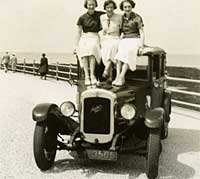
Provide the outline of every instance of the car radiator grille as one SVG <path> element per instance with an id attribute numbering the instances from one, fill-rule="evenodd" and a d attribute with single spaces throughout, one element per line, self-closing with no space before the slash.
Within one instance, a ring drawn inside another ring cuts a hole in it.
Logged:
<path id="1" fill-rule="evenodd" d="M 85 133 L 102 134 L 109 134 L 110 132 L 110 100 L 105 98 L 98 98 L 94 97 L 96 98 L 88 98 L 84 99 L 84 131 Z"/>

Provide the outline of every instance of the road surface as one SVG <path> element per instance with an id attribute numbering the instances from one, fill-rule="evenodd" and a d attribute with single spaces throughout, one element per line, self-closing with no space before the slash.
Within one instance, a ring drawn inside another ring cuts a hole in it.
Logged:
<path id="1" fill-rule="evenodd" d="M 67 82 L 59 81 L 52 79 L 42 80 L 37 76 L 27 75 L 20 73 L 13 73 L 9 71 L 6 75 L 1 69 L 0 72 L 0 179 L 87 179 L 142 179 L 146 179 L 145 170 L 145 158 L 137 156 L 120 156 L 120 159 L 115 163 L 100 163 L 75 161 L 67 151 L 57 151 L 56 160 L 54 165 L 49 171 L 41 172 L 36 165 L 33 156 L 33 140 L 34 124 L 31 114 L 33 107 L 37 104 L 43 102 L 52 102 L 59 105 L 65 100 L 70 100 L 75 101 L 75 94 L 76 88 L 70 86 Z M 163 151 L 160 158 L 159 174 L 158 179 L 200 179 L 200 113 L 183 108 L 173 107 L 169 132 L 169 137 L 163 141 Z"/>

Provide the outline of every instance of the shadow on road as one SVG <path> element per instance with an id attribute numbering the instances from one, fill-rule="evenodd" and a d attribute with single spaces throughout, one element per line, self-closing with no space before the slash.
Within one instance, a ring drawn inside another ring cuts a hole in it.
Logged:
<path id="1" fill-rule="evenodd" d="M 169 131 L 169 138 L 163 141 L 163 151 L 160 158 L 159 175 L 160 179 L 164 178 L 171 179 L 181 179 L 192 178 L 195 174 L 198 167 L 195 166 L 195 160 L 197 160 L 197 153 L 200 152 L 200 130 L 192 130 L 171 128 Z M 91 178 L 99 173 L 108 174 L 117 174 L 129 176 L 129 179 L 133 179 L 136 178 L 143 173 L 145 173 L 145 158 L 138 156 L 134 156 L 130 155 L 121 155 L 118 161 L 113 163 L 111 162 L 104 162 L 86 161 L 70 159 L 65 159 L 56 161 L 53 167 L 47 172 L 53 173 L 57 173 L 64 172 L 70 170 L 82 170 L 82 174 L 86 177 Z"/>
<path id="2" fill-rule="evenodd" d="M 160 159 L 160 178 L 177 179 L 185 179 L 192 178 L 195 174 L 195 173 L 200 171 L 196 171 L 199 167 L 194 164 L 198 162 L 196 162 L 200 151 L 200 130 L 181 129 L 171 128 L 169 131 L 169 136 L 167 140 L 163 141 L 163 152 Z"/>

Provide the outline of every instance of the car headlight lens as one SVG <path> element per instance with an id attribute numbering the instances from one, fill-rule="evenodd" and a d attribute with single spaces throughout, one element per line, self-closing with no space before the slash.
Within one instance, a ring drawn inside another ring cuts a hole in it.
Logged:
<path id="1" fill-rule="evenodd" d="M 60 107 L 60 109 L 63 115 L 67 117 L 72 116 L 74 114 L 75 110 L 75 106 L 72 102 L 68 101 L 67 102 L 63 102 Z"/>
<path id="2" fill-rule="evenodd" d="M 134 118 L 136 113 L 136 110 L 134 105 L 130 104 L 124 104 L 121 108 L 120 110 L 121 114 L 122 117 L 128 120 L 130 120 Z"/>

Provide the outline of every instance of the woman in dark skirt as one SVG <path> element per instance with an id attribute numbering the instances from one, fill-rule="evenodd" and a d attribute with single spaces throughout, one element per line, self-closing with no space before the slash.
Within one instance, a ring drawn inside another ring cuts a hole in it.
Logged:
<path id="1" fill-rule="evenodd" d="M 48 59 L 46 58 L 46 54 L 44 53 L 43 52 L 42 57 L 40 62 L 40 66 L 38 71 L 40 74 L 41 75 L 41 79 L 43 79 L 43 77 L 46 81 L 46 75 L 48 71 Z"/>

